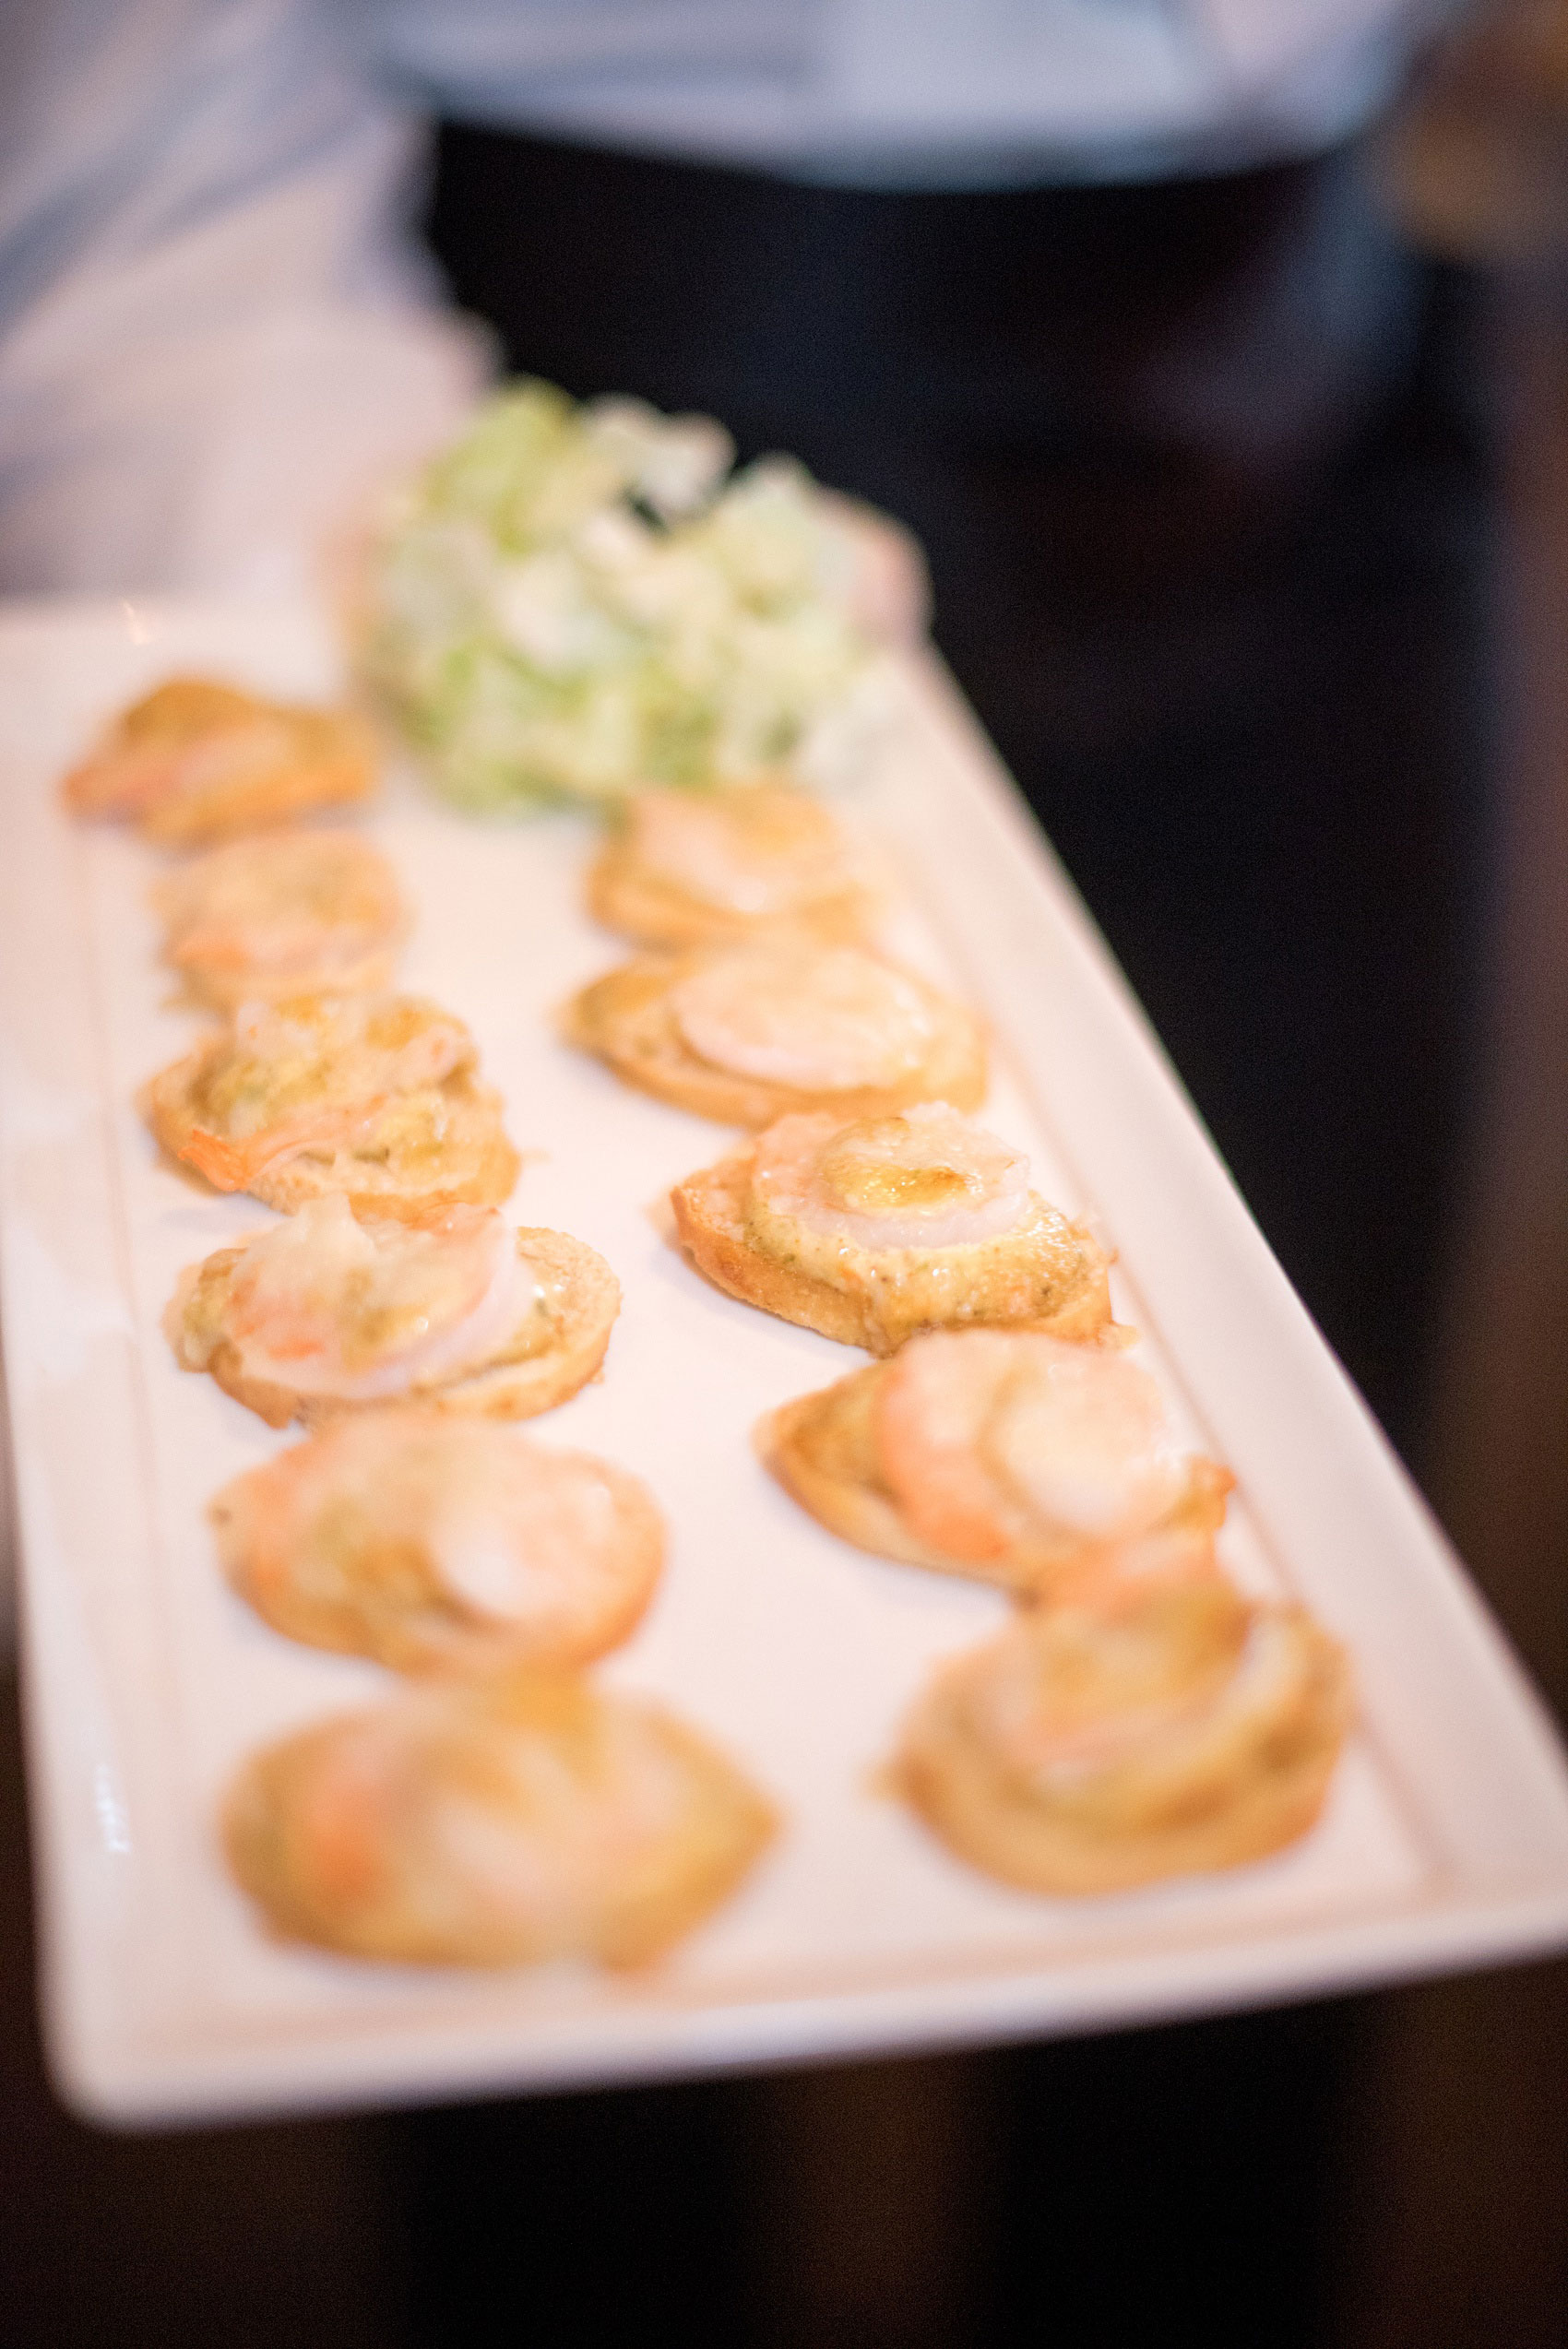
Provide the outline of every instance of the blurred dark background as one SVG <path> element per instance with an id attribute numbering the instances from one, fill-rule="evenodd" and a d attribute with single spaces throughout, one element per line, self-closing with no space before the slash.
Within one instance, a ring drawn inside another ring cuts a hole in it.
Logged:
<path id="1" fill-rule="evenodd" d="M 446 127 L 429 230 L 459 302 L 494 322 L 510 361 L 585 394 L 617 389 L 724 415 L 746 456 L 778 445 L 909 523 L 929 552 L 941 645 L 1083 890 L 1284 1264 L 1443 1515 L 1555 1704 L 1568 1699 L 1568 10 L 1536 4 L 1490 15 L 1439 51 L 1392 125 L 1314 162 L 1165 186 L 915 197 L 834 193 Z M 21 1772 L 10 1699 L 0 1817 L 0 2343 L 296 2343 L 396 2349 L 666 2333 L 766 2349 L 945 2349 L 945 2343 L 1249 2343 L 1259 2349 L 1449 2349 L 1568 2342 L 1568 1971 L 1555 1965 L 1091 2041 L 744 2080 L 151 2139 L 102 2137 L 63 2117 L 44 2087 L 34 2034 Z"/>

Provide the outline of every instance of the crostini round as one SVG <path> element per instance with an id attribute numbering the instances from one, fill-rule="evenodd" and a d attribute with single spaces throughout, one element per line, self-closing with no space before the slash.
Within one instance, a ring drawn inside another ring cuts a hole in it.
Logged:
<path id="1" fill-rule="evenodd" d="M 1123 1891 L 1172 1876 L 1226 1869 L 1261 1858 L 1301 1836 L 1318 1819 L 1350 1722 L 1352 1689 L 1346 1653 L 1301 1606 L 1248 1602 L 1221 1577 L 1181 1585 L 1125 1590 L 1104 1604 L 1026 1610 L 997 1639 L 945 1666 L 907 1718 L 890 1783 L 955 1854 L 999 1880 L 1034 1892 L 1078 1896 Z"/>
<path id="2" fill-rule="evenodd" d="M 510 1419 L 532 1417 L 565 1400 L 598 1372 L 620 1304 L 620 1287 L 602 1257 L 568 1234 L 509 1227 L 496 1210 L 457 1205 L 396 1221 L 356 1213 L 340 1194 L 330 1194 L 235 1247 L 220 1250 L 183 1273 L 164 1318 L 165 1332 L 183 1368 L 210 1374 L 225 1392 L 276 1427 L 415 1397 L 437 1408 Z"/>
<path id="3" fill-rule="evenodd" d="M 596 920 L 645 946 L 676 948 L 746 940 L 787 925 L 831 941 L 852 943 L 865 935 L 882 904 L 838 823 L 818 799 L 781 784 L 704 792 L 647 789 L 630 797 L 587 878 L 587 906 Z"/>
<path id="4" fill-rule="evenodd" d="M 181 977 L 191 998 L 225 1014 L 244 1004 L 321 992 L 361 992 L 386 989 L 409 923 L 408 909 L 389 862 L 368 840 L 351 831 L 298 828 L 232 841 L 167 871 L 152 886 L 152 904 L 167 928 L 162 957 Z"/>
<path id="5" fill-rule="evenodd" d="M 656 1959 L 737 1888 L 778 1830 L 775 1808 L 715 1746 L 658 1704 L 594 1690 L 575 1675 L 521 1669 L 482 1679 L 415 1683 L 386 1703 L 303 1729 L 250 1759 L 241 1769 L 223 1806 L 222 1834 L 233 1875 L 279 1937 L 359 1957 L 420 1964 L 501 1967 L 569 1958 L 632 1967 Z"/>
<path id="6" fill-rule="evenodd" d="M 181 848 L 277 826 L 321 808 L 362 801 L 375 789 L 378 764 L 374 738 L 366 722 L 354 713 L 274 703 L 217 682 L 175 677 L 120 715 L 61 786 L 65 806 L 80 816 L 133 822 L 146 838 L 160 845 Z"/>
<path id="7" fill-rule="evenodd" d="M 972 1109 L 985 1097 L 988 1058 L 981 1026 L 968 1011 L 923 979 L 866 950 L 788 934 L 731 945 L 640 956 L 584 989 L 566 1008 L 562 1026 L 567 1040 L 604 1060 L 624 1080 L 665 1101 L 723 1123 L 761 1128 L 791 1112 L 834 1110 L 844 1120 L 892 1112 L 933 1098 Z"/>
<path id="8" fill-rule="evenodd" d="M 917 1332 L 960 1325 L 1030 1326 L 1073 1341 L 1097 1337 L 1110 1323 L 1109 1259 L 1091 1234 L 1028 1189 L 1028 1159 L 946 1103 L 918 1105 L 900 1114 L 845 1121 L 833 1113 L 792 1115 L 777 1121 L 751 1145 L 676 1186 L 671 1197 L 679 1240 L 697 1270 L 725 1292 L 778 1316 L 879 1355 L 892 1354 Z"/>
<path id="9" fill-rule="evenodd" d="M 403 1405 L 340 1418 L 306 1441 L 232 1479 L 208 1509 L 227 1582 L 274 1630 L 309 1645 L 365 1655 L 400 1671 L 481 1670 L 519 1662 L 562 1667 L 585 1664 L 625 1640 L 646 1609 L 659 1580 L 664 1554 L 663 1520 L 646 1487 L 627 1471 L 582 1453 L 551 1450 L 494 1421 Z"/>
<path id="10" fill-rule="evenodd" d="M 243 1006 L 230 1026 L 151 1079 L 139 1097 L 143 1114 L 160 1146 L 221 1192 L 244 1191 L 285 1214 L 328 1193 L 343 1193 L 354 1206 L 386 1216 L 411 1216 L 451 1204 L 498 1204 L 515 1187 L 520 1160 L 502 1128 L 500 1097 L 477 1080 L 477 1050 L 463 1022 L 427 1001 L 398 995 L 314 994 Z"/>
<path id="11" fill-rule="evenodd" d="M 1025 1597 L 1058 1596 L 1103 1580 L 1216 1572 L 1213 1546 L 1233 1480 L 1228 1470 L 1175 1444 L 1155 1381 L 1123 1350 L 1065 1342 L 1039 1331 L 972 1328 L 915 1335 L 894 1356 L 771 1412 L 756 1430 L 759 1453 L 783 1487 L 826 1526 L 861 1548 L 897 1560 L 988 1582 Z"/>

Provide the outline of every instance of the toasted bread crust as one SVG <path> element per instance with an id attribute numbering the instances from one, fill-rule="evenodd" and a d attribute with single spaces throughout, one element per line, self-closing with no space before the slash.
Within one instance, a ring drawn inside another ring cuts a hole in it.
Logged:
<path id="1" fill-rule="evenodd" d="M 568 1235 L 540 1228 L 521 1228 L 515 1234 L 518 1255 L 534 1268 L 549 1298 L 551 1329 L 544 1347 L 535 1346 L 532 1325 L 517 1333 L 518 1354 L 509 1360 L 504 1348 L 496 1360 L 444 1384 L 410 1387 L 410 1395 L 437 1411 L 473 1413 L 504 1419 L 530 1418 L 570 1398 L 599 1371 L 622 1300 L 619 1282 L 598 1252 Z M 311 1395 L 246 1374 L 238 1349 L 226 1338 L 205 1344 L 193 1328 L 190 1308 L 199 1296 L 208 1312 L 220 1312 L 222 1296 L 243 1250 L 219 1250 L 185 1277 L 169 1310 L 164 1325 L 183 1368 L 208 1371 L 225 1393 L 278 1429 L 295 1421 L 318 1426 L 344 1413 L 386 1408 L 388 1396 L 367 1401 Z"/>
<path id="2" fill-rule="evenodd" d="M 749 914 L 717 906 L 691 896 L 639 862 L 629 842 L 619 835 L 607 841 L 588 873 L 585 887 L 587 908 L 595 921 L 645 947 L 673 950 L 741 941 L 782 931 L 802 931 L 833 943 L 861 943 L 873 930 L 879 903 L 873 891 L 849 884 L 790 914 Z"/>
<path id="3" fill-rule="evenodd" d="M 966 1293 L 961 1284 L 947 1285 L 947 1311 L 923 1314 L 898 1278 L 902 1252 L 887 1252 L 887 1275 L 843 1288 L 765 1253 L 753 1240 L 748 1218 L 752 1154 L 746 1150 L 689 1178 L 671 1192 L 678 1237 L 696 1269 L 724 1292 L 781 1318 L 878 1355 L 888 1355 L 923 1329 L 973 1324 L 1038 1329 L 1069 1341 L 1092 1339 L 1110 1323 L 1109 1259 L 1084 1226 L 1068 1227 L 1075 1249 L 1071 1264 L 1042 1262 L 1024 1244 L 1004 1239 L 950 1254 L 984 1263 L 989 1277 Z"/>
<path id="4" fill-rule="evenodd" d="M 1058 1800 L 1012 1775 L 976 1733 L 967 1707 L 968 1685 L 985 1653 L 961 1657 L 940 1672 L 909 1717 L 887 1781 L 956 1856 L 1004 1881 L 1033 1892 L 1077 1897 L 1116 1892 L 1176 1876 L 1229 1869 L 1265 1857 L 1306 1833 L 1320 1815 L 1352 1715 L 1350 1674 L 1344 1650 L 1301 1607 L 1270 1610 L 1286 1620 L 1304 1663 L 1296 1685 L 1267 1722 L 1239 1728 L 1228 1754 L 1205 1756 L 1183 1783 L 1151 1768 L 1141 1819 L 1107 1823 L 1074 1791 Z"/>
<path id="5" fill-rule="evenodd" d="M 991 1583 L 1028 1600 L 1045 1598 L 1116 1571 L 1116 1549 L 1089 1538 L 1040 1538 L 986 1560 L 960 1559 L 920 1539 L 907 1528 L 881 1473 L 875 1442 L 874 1410 L 886 1365 L 878 1361 L 824 1389 L 799 1398 L 766 1415 L 757 1425 L 754 1439 L 762 1460 L 784 1489 L 828 1530 L 870 1553 L 926 1569 Z M 1212 1536 L 1223 1523 L 1228 1494 L 1235 1483 L 1230 1472 L 1206 1458 L 1194 1457 L 1182 1499 L 1153 1532 L 1205 1538 L 1212 1557 Z"/>
<path id="6" fill-rule="evenodd" d="M 972 1014 L 912 973 L 901 974 L 924 995 L 936 1018 L 936 1033 L 923 1066 L 896 1085 L 834 1091 L 807 1090 L 730 1072 L 702 1060 L 685 1044 L 669 1003 L 672 989 L 705 965 L 707 950 L 695 948 L 684 954 L 640 955 L 583 989 L 563 1010 L 560 1025 L 564 1040 L 604 1060 L 624 1080 L 661 1100 L 723 1123 L 760 1130 L 788 1113 L 832 1111 L 849 1121 L 897 1112 L 918 1102 L 942 1100 L 964 1111 L 978 1109 L 988 1086 L 984 1034 Z"/>

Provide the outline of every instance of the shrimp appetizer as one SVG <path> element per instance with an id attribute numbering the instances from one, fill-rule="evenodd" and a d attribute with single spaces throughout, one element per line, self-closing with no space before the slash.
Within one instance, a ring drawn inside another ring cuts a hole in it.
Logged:
<path id="1" fill-rule="evenodd" d="M 944 1102 L 848 1122 L 833 1113 L 782 1117 L 744 1149 L 679 1184 L 671 1195 L 679 1239 L 697 1269 L 726 1293 L 845 1343 L 887 1356 L 919 1332 L 966 1323 L 1040 1329 L 1070 1341 L 1094 1338 L 1110 1323 L 1109 1259 L 1089 1233 L 1029 1190 L 1028 1157 Z"/>
<path id="2" fill-rule="evenodd" d="M 408 911 L 389 863 L 369 842 L 350 831 L 288 830 L 225 845 L 168 872 L 153 885 L 152 904 L 167 926 L 163 958 L 182 975 L 194 999 L 230 1014 L 243 1004 L 322 991 L 347 992 L 386 989 L 409 923 Z"/>
<path id="3" fill-rule="evenodd" d="M 317 994 L 241 1007 L 231 1026 L 150 1080 L 140 1099 L 148 1125 L 163 1147 L 220 1191 L 244 1191 L 282 1212 L 291 1213 L 308 1200 L 340 1192 L 355 1205 L 383 1216 L 420 1216 L 434 1205 L 501 1203 L 515 1186 L 519 1161 L 502 1128 L 500 1097 L 476 1081 L 477 1049 L 462 1021 L 429 1002 L 410 997 Z"/>
<path id="4" fill-rule="evenodd" d="M 1303 1834 L 1317 1820 L 1351 1717 L 1350 1679 L 1345 1651 L 1301 1607 L 1249 1603 L 1221 1579 L 1124 1593 L 1113 1604 L 1026 1612 L 996 1640 L 944 1667 L 909 1717 L 892 1773 L 894 1785 L 952 1850 L 984 1871 L 1032 1892 L 1075 1895 L 1116 1892 L 1170 1876 L 1232 1867 L 1267 1855 Z"/>
<path id="5" fill-rule="evenodd" d="M 987 1078 L 984 1037 L 975 1017 L 922 979 L 860 948 L 783 935 L 747 943 L 638 957 L 585 989 L 565 1011 L 566 1040 L 600 1056 L 626 1081 L 674 1105 L 730 1124 L 763 1128 L 788 1112 L 835 1109 L 842 1120 L 892 1112 L 914 1103 L 940 1098 L 971 1109 L 983 1098 Z"/>
<path id="6" fill-rule="evenodd" d="M 897 1355 L 771 1413 L 758 1429 L 758 1450 L 784 1488 L 830 1530 L 876 1555 L 997 1584 L 1025 1597 L 1055 1596 L 1109 1576 L 1184 1576 L 1217 1572 L 1212 1546 L 1233 1479 L 1228 1471 L 1175 1445 L 1155 1380 L 1122 1352 L 1068 1343 L 1038 1331 L 972 1328 L 914 1336 Z"/>
<path id="7" fill-rule="evenodd" d="M 582 1665 L 626 1638 L 646 1608 L 662 1569 L 663 1526 L 653 1500 L 635 1476 L 584 1453 L 548 1451 L 502 1425 L 404 1406 L 349 1418 L 231 1481 L 208 1510 L 229 1584 L 279 1632 L 310 1645 L 363 1655 L 400 1670 L 481 1669 L 520 1663 Z"/>
<path id="8" fill-rule="evenodd" d="M 588 872 L 588 908 L 597 920 L 645 945 L 674 948 L 747 938 L 787 923 L 832 940 L 853 941 L 866 932 L 880 902 L 859 872 L 847 839 L 830 813 L 809 794 L 776 784 L 704 793 L 647 789 L 628 801 L 617 830 Z"/>
<path id="9" fill-rule="evenodd" d="M 220 1387 L 275 1427 L 407 1398 L 426 1399 L 437 1408 L 508 1419 L 532 1417 L 568 1398 L 600 1370 L 620 1303 L 619 1285 L 602 1259 L 584 1243 L 556 1231 L 511 1228 L 494 1209 L 463 1206 L 429 1211 L 416 1219 L 388 1220 L 355 1213 L 342 1194 L 329 1194 L 235 1247 L 221 1250 L 183 1273 L 164 1319 L 165 1332 L 183 1368 L 208 1371 Z"/>
<path id="10" fill-rule="evenodd" d="M 774 1808 L 719 1751 L 662 1708 L 642 1700 L 597 1692 L 575 1676 L 523 1668 L 481 1679 L 417 1683 L 381 1705 L 306 1728 L 253 1757 L 242 1769 L 224 1806 L 223 1833 L 232 1871 L 279 1936 L 357 1956 L 418 1963 L 501 1967 L 565 1958 L 633 1967 L 656 1958 L 735 1889 L 778 1829 Z"/>
<path id="11" fill-rule="evenodd" d="M 148 839 L 171 847 L 192 846 L 283 824 L 322 807 L 363 800 L 375 788 L 377 762 L 369 727 L 354 714 L 278 704 L 206 679 L 178 678 L 167 682 L 114 720 L 85 761 L 65 777 L 61 789 L 67 808 L 80 816 L 132 821 Z"/>

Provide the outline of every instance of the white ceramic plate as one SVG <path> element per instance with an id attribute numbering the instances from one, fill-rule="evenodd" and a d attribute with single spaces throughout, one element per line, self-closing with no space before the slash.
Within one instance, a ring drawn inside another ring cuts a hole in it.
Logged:
<path id="1" fill-rule="evenodd" d="M 191 1016 L 170 1007 L 144 895 L 154 857 L 125 835 L 65 823 L 53 783 L 102 718 L 172 670 L 204 668 L 274 691 L 329 692 L 336 664 L 320 619 L 302 607 L 55 603 L 0 614 L 0 717 L 6 847 L 0 879 L 0 1259 L 23 1567 L 23 1638 L 50 2037 L 57 2080 L 77 2107 L 115 2119 L 174 2118 L 647 2077 L 732 2065 L 1074 2030 L 1309 1993 L 1537 1950 L 1568 1940 L 1568 1776 L 1542 1712 L 1243 1210 L 1099 942 L 975 728 L 934 665 L 909 670 L 901 733 L 850 811 L 896 861 L 918 909 L 905 944 L 987 1008 L 1002 1047 L 989 1121 L 1033 1150 L 1038 1188 L 1098 1219 L 1121 1251 L 1117 1298 L 1191 1431 L 1241 1479 L 1224 1552 L 1244 1583 L 1303 1596 L 1354 1652 L 1362 1720 L 1319 1829 L 1268 1864 L 1111 1899 L 1058 1903 L 1016 1894 L 958 1867 L 870 1780 L 932 1664 L 1001 1623 L 1000 1596 L 865 1557 L 826 1536 L 773 1489 L 750 1454 L 748 1430 L 763 1409 L 841 1374 L 858 1357 L 709 1291 L 661 1237 L 657 1204 L 671 1181 L 719 1154 L 724 1132 L 636 1096 L 552 1040 L 549 1008 L 618 953 L 576 910 L 588 830 L 570 817 L 479 827 L 396 781 L 373 823 L 419 908 L 404 978 L 470 1021 L 528 1161 L 512 1212 L 580 1235 L 609 1257 L 626 1293 L 605 1377 L 537 1430 L 611 1455 L 646 1476 L 672 1523 L 672 1562 L 653 1612 L 606 1677 L 661 1693 L 727 1745 L 782 1804 L 789 1831 L 743 1892 L 658 1969 L 623 1979 L 564 1968 L 476 1978 L 356 1964 L 271 1944 L 221 1869 L 212 1824 L 222 1785 L 254 1745 L 386 1687 L 375 1667 L 292 1646 L 251 1619 L 217 1576 L 201 1513 L 219 1483 L 289 1441 L 172 1360 L 158 1319 L 180 1268 L 266 1219 L 253 1202 L 204 1196 L 159 1162 L 131 1103 L 136 1085 L 189 1043 Z"/>

